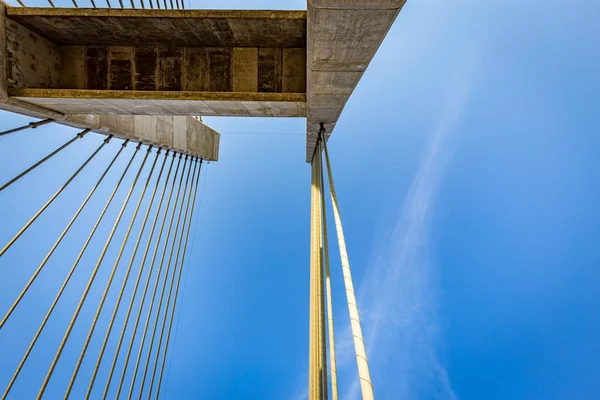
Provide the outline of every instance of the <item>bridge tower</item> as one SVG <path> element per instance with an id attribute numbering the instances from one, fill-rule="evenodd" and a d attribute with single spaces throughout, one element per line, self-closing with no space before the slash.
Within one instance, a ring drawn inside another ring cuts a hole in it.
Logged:
<path id="1" fill-rule="evenodd" d="M 5 245 L 1 243 L 0 261 L 17 240 L 27 240 L 27 229 L 112 140 L 123 143 L 72 218 L 8 310 L 0 310 L 0 329 L 20 329 L 10 322 L 48 261 L 126 146 L 135 146 L 135 151 L 94 224 L 68 275 L 49 308 L 10 382 L 0 382 L 1 400 L 9 398 L 15 381 L 23 378 L 23 369 L 58 301 L 127 174 L 135 176 L 60 344 L 42 382 L 28 382 L 39 387 L 38 398 L 42 398 L 100 268 L 112 270 L 64 397 L 68 399 L 76 379 L 89 381 L 86 397 L 107 397 L 160 396 L 163 373 L 203 162 L 218 160 L 220 135 L 195 116 L 293 117 L 306 118 L 306 162 L 311 164 L 309 371 L 309 400 L 338 398 L 331 293 L 326 202 L 330 198 L 341 258 L 342 270 L 363 399 L 374 399 L 374 394 L 353 284 L 327 143 L 348 100 L 406 0 L 308 0 L 306 11 L 250 10 L 190 10 L 177 0 L 130 0 L 131 8 L 108 0 L 105 9 L 94 1 L 72 0 L 75 8 L 57 8 L 51 0 L 47 8 L 31 8 L 19 0 L 19 7 L 0 2 L 0 109 L 38 119 L 25 126 L 1 132 L 1 136 L 56 123 L 80 129 L 75 137 L 8 182 L 0 184 L 0 193 L 48 160 L 89 135 L 104 135 L 106 139 Z M 96 325 L 103 308 L 111 308 L 105 301 L 118 267 L 127 270 L 108 327 Z M 120 245 L 113 242 L 114 232 L 121 223 L 129 223 L 115 263 L 104 263 L 108 248 Z M 89 341 L 95 329 L 105 334 L 100 353 L 89 354 Z M 86 356 L 98 358 L 92 376 L 82 376 L 79 365 Z M 113 360 L 107 382 L 96 379 L 103 357 Z M 120 334 L 117 351 L 112 356 L 105 352 L 108 337 Z M 121 261 L 125 245 L 136 240 L 131 258 Z M 143 340 L 137 357 L 131 353 L 135 335 Z M 124 293 L 129 279 L 135 283 L 128 306 Z M 115 323 L 118 310 L 127 309 L 124 326 Z M 135 207 L 131 221 L 122 220 L 127 207 Z M 149 349 L 145 360 L 142 353 L 146 343 Z M 126 335 L 128 327 L 134 326 L 130 339 Z M 142 305 L 150 303 L 145 317 Z M 139 169 L 131 169 L 135 158 Z M 133 370 L 128 382 L 125 372 Z M 125 367 L 115 368 L 120 359 Z"/>

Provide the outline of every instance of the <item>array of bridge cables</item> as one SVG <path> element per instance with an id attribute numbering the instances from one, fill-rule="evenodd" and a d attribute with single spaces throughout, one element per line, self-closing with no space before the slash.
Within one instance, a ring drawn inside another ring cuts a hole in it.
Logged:
<path id="1" fill-rule="evenodd" d="M 12 370 L 9 380 L 0 384 L 1 399 L 23 398 L 24 391 L 37 390 L 36 398 L 59 398 L 54 394 L 61 390 L 64 399 L 97 397 L 158 398 L 162 389 L 178 301 L 181 297 L 182 278 L 196 206 L 203 162 L 200 158 L 167 149 L 98 134 L 85 129 L 79 132 L 4 182 L 0 182 L 0 206 L 8 196 L 28 198 L 44 190 L 32 190 L 39 178 L 48 172 L 62 180 L 49 197 L 29 200 L 40 203 L 30 215 L 21 215 L 21 208 L 16 209 L 14 219 L 22 221 L 5 243 L 0 243 L 0 268 L 3 298 L 11 297 L 8 307 L 0 309 L 0 354 L 22 353 L 17 360 L 2 355 L 3 368 Z M 24 135 L 26 130 L 50 130 L 52 120 L 40 120 L 0 133 L 0 147 L 8 135 Z M 52 380 L 64 380 L 65 371 L 70 371 L 68 382 L 52 385 Z M 43 232 L 60 232 L 54 239 L 46 236 Z M 80 164 L 72 165 L 78 157 L 84 159 Z M 38 253 L 41 259 L 30 264 Z M 61 210 L 58 215 L 52 215 L 54 210 Z M 2 230 L 13 228 L 6 224 Z M 25 148 L 17 152 L 27 154 Z"/>

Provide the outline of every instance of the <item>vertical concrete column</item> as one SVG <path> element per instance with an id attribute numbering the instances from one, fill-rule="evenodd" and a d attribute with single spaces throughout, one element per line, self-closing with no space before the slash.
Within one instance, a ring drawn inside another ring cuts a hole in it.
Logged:
<path id="1" fill-rule="evenodd" d="M 323 329 L 324 319 L 323 300 L 322 296 L 323 278 L 321 236 L 322 229 L 321 218 L 321 186 L 319 157 L 315 156 L 312 165 L 311 200 L 311 212 L 310 271 L 310 320 L 309 343 L 309 400 L 322 400 L 326 394 L 324 379 L 326 379 L 324 359 L 324 350 L 325 341 Z"/>
<path id="2" fill-rule="evenodd" d="M 318 278 L 319 314 L 319 350 L 320 372 L 319 376 L 321 381 L 320 386 L 321 394 L 321 398 L 327 400 L 328 398 L 327 354 L 326 344 L 325 311 L 324 277 L 323 252 L 323 216 L 321 211 L 323 206 L 322 199 L 322 190 L 323 186 L 322 181 L 322 147 L 320 144 L 317 149 L 318 152 L 313 163 L 317 163 L 318 173 L 318 182 L 319 188 L 318 209 L 319 213 L 318 217 L 319 233 L 318 237 L 319 253 Z"/>

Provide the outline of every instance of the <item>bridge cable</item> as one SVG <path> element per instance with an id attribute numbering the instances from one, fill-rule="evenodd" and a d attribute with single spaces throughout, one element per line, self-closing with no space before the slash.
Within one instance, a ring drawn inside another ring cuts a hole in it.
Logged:
<path id="1" fill-rule="evenodd" d="M 192 224 L 192 219 L 194 214 L 194 210 L 196 202 L 196 197 L 199 184 L 202 164 L 202 159 L 200 159 L 200 163 L 194 188 L 194 193 L 192 203 L 192 208 L 189 214 L 190 217 L 186 232 L 183 252 L 180 265 L 180 270 L 175 294 L 167 336 L 163 354 L 162 365 L 161 365 L 156 394 L 156 399 L 159 399 L 160 392 L 167 355 L 171 333 L 178 296 L 180 284 L 181 275 L 185 260 L 189 238 L 190 228 Z M 187 215 L 187 208 L 186 213 Z"/>
<path id="2" fill-rule="evenodd" d="M 151 263 L 147 280 L 144 289 L 132 335 L 129 345 L 120 379 L 116 397 L 118 398 L 122 389 L 132 348 L 134 343 L 138 325 L 141 317 L 149 283 L 151 278 L 157 253 L 160 243 L 164 227 L 167 220 L 168 211 L 171 201 L 174 188 L 182 157 L 180 155 L 175 172 L 169 193 L 168 199 L 163 220 L 160 228 Z M 116 351 L 111 368 L 111 377 L 118 358 L 119 353 Z M 111 381 L 110 378 L 107 382 L 102 398 L 106 398 Z M 145 251 L 144 259 L 145 261 L 150 245 L 150 241 L 149 241 Z M 157 276 L 157 281 L 160 274 L 160 269 Z M 173 157 L 175 157 L 177 153 L 173 153 Z M 151 311 L 152 303 L 149 310 L 149 313 Z M 122 333 L 124 335 L 124 329 Z"/>
<path id="3" fill-rule="evenodd" d="M 50 307 L 27 349 L 10 381 L 1 399 L 0 400 L 5 400 L 24 365 L 43 330 L 62 294 L 67 285 L 68 284 L 83 253 L 87 247 L 95 230 L 101 221 L 121 182 L 123 177 L 122 176 L 118 183 L 96 223 L 76 261 L 69 272 L 53 301 Z M 100 149 L 112 139 L 110 135 L 99 148 Z M 125 147 L 129 140 L 126 140 L 122 146 Z"/>
<path id="4" fill-rule="evenodd" d="M 107 167 L 95 185 L 91 190 L 63 231 L 36 270 L 6 314 L 0 322 L 0 329 L 2 328 L 23 297 L 29 289 L 52 255 L 73 224 L 87 204 L 92 196 L 100 185 L 115 162 L 125 148 L 121 145 L 119 150 Z"/>
<path id="5" fill-rule="evenodd" d="M 167 272 L 170 267 L 173 253 L 177 239 L 177 234 L 181 220 L 185 198 L 188 189 L 189 187 L 189 191 L 186 208 L 186 212 L 180 232 L 179 244 L 176 253 L 176 258 L 173 267 L 173 272 L 162 323 L 162 327 L 158 342 L 158 348 L 156 352 L 156 359 L 154 363 L 154 367 L 149 390 L 148 397 L 150 399 L 154 382 L 155 374 L 159 359 L 161 345 L 167 320 L 173 287 L 175 279 L 181 246 L 181 242 L 183 238 L 191 196 L 194 178 L 197 168 L 197 158 L 194 161 L 194 169 L 191 174 L 193 182 L 189 182 L 191 165 L 187 176 L 176 226 L 167 266 Z M 161 299 L 157 313 L 155 322 L 153 325 L 153 333 L 145 365 L 145 370 L 141 384 L 140 397 L 141 398 L 144 390 L 145 380 L 154 343 L 154 335 L 155 335 L 163 298 L 164 292 L 166 285 L 167 278 L 165 276 L 165 284 L 161 295 Z"/>
<path id="6" fill-rule="evenodd" d="M 30 122 L 29 124 L 19 127 L 4 131 L 0 132 L 0 136 L 4 136 L 13 133 L 28 129 L 34 129 L 40 126 L 50 123 L 55 121 L 52 119 L 46 119 L 40 121 L 34 122 Z"/>
<path id="7" fill-rule="evenodd" d="M 96 313 L 85 341 L 65 395 L 66 400 L 69 396 L 74 384 L 82 362 L 87 350 L 98 320 L 105 302 L 106 298 L 111 286 L 125 247 L 127 243 L 133 226 L 144 198 L 160 155 L 160 148 L 157 152 L 143 189 L 139 196 L 139 198 L 118 254 L 113 266 L 112 270 L 101 299 L 100 303 L 97 308 Z M 148 147 L 146 156 L 142 164 L 141 170 L 148 156 L 152 150 L 153 146 L 151 145 Z M 129 268 L 124 279 L 125 284 L 127 280 L 131 269 Z"/>
<path id="8" fill-rule="evenodd" d="M 84 136 L 90 130 L 84 130 L 76 135 L 75 137 L 69 140 L 65 143 L 31 166 L 1 186 L 0 187 L 0 192 L 4 190 L 17 181 L 58 153 L 63 150 L 71 144 Z M 49 122 L 53 122 L 50 119 Z"/>
<path id="9" fill-rule="evenodd" d="M 89 399 L 107 344 L 125 290 L 130 272 L 146 226 L 160 183 L 161 178 L 169 155 L 169 150 L 167 150 L 160 170 L 152 196 L 148 205 L 146 213 L 131 256 L 126 275 L 113 311 L 109 325 L 99 354 L 97 360 L 87 391 L 85 398 Z M 135 296 L 143 270 L 144 263 L 142 262 L 136 283 L 131 296 Z M 152 237 L 164 195 L 167 190 L 164 189 L 154 222 L 152 231 L 149 240 L 150 241 Z M 132 302 L 128 310 L 125 321 L 128 321 L 133 302 Z M 165 183 L 165 189 L 168 181 L 168 175 Z M 160 148 L 158 152 L 160 153 Z"/>
<path id="10" fill-rule="evenodd" d="M 177 322 L 175 326 L 173 346 L 175 346 L 181 320 L 181 313 L 185 303 L 185 295 L 189 277 L 189 269 L 188 269 L 183 279 L 182 298 L 182 303 L 179 311 L 177 315 Z M 200 194 L 198 201 L 198 208 L 202 205 L 203 196 L 209 170 L 207 168 L 203 175 L 203 178 L 199 188 Z M 190 244 L 192 248 L 189 256 L 192 257 L 194 256 L 196 234 L 200 217 L 197 217 L 194 223 L 193 233 Z M 172 365 L 172 359 L 168 364 L 163 366 L 166 370 L 165 391 L 168 390 L 170 377 L 170 373 Z M 159 381 L 159 392 L 162 382 Z M 199 162 L 203 163 L 202 158 Z M 208 166 L 211 163 L 207 163 Z M 185 252 L 186 247 L 184 247 Z M 193 210 L 195 203 L 192 209 Z"/>
<path id="11" fill-rule="evenodd" d="M 39 400 L 43 395 L 68 339 L 79 314 L 97 274 L 99 268 L 105 256 L 126 208 L 149 154 L 149 152 L 147 152 L 137 173 L 132 183 L 117 217 L 113 225 L 112 229 L 94 268 L 74 314 L 61 342 L 50 367 L 47 373 L 41 388 L 38 393 L 37 399 Z M 137 154 L 142 144 L 139 143 L 132 156 L 129 166 Z"/>
<path id="12" fill-rule="evenodd" d="M 153 346 L 154 339 L 156 331 L 156 326 L 162 306 L 165 290 L 168 280 L 170 265 L 180 219 L 181 211 L 177 220 L 176 229 L 173 236 L 173 243 L 171 247 L 168 261 L 164 276 L 160 299 L 159 301 L 155 320 L 153 324 L 153 330 L 148 353 L 148 359 L 146 360 L 139 398 L 141 399 L 145 380 L 147 372 L 148 362 Z M 172 211 L 171 218 L 165 240 L 159 269 L 159 273 L 163 269 L 165 258 L 173 223 L 184 175 L 187 166 L 188 156 L 186 156 L 182 174 L 181 175 L 176 197 L 175 204 Z M 128 397 L 131 399 L 135 384 L 144 346 L 146 335 L 149 329 L 149 322 L 151 318 L 152 311 L 152 307 L 150 307 L 146 321 L 139 351 Z M 183 206 L 183 199 L 187 190 L 187 185 L 190 173 L 189 169 L 188 172 L 180 210 Z M 153 304 L 155 298 L 159 280 L 157 279 L 154 289 L 151 305 Z"/>
<path id="13" fill-rule="evenodd" d="M 78 175 L 109 141 L 105 140 L 71 176 L 51 197 L 13 237 L 4 247 L 0 252 L 0 257 L 4 254 L 35 221 L 50 205 Z M 90 129 L 86 129 L 78 134 L 84 136 Z"/>
<path id="14" fill-rule="evenodd" d="M 157 223 L 160 218 L 160 214 L 167 190 L 169 180 L 177 153 L 174 152 L 167 176 L 165 180 L 160 202 L 159 202 L 147 243 L 136 282 L 128 308 L 125 319 L 124 325 L 121 332 L 118 343 L 117 348 L 115 352 L 106 386 L 102 397 L 106 399 L 114 371 L 120 352 L 123 340 L 130 318 L 132 308 L 133 308 L 143 270 L 152 241 Z M 136 322 L 133 332 L 134 335 L 139 321 L 141 310 L 146 294 L 150 279 L 152 275 L 152 268 L 150 268 L 145 287 L 143 291 L 142 301 Z M 172 187 L 164 214 L 166 218 L 170 202 L 170 198 L 172 191 Z M 93 383 L 93 379 L 88 388 L 88 399 Z M 130 265 L 135 258 L 135 254 L 133 254 L 130 261 Z M 106 333 L 105 343 L 108 339 L 109 332 Z M 158 242 L 163 231 L 161 231 L 157 239 Z M 100 360 L 96 364 L 96 370 L 99 366 Z M 130 355 L 128 354 L 125 361 L 126 363 Z M 176 180 L 176 173 L 172 179 Z M 165 157 L 165 162 L 168 155 L 168 151 Z M 137 240 L 139 241 L 141 237 L 141 233 Z M 131 349 L 130 347 L 129 352 L 130 353 Z"/>
<path id="15" fill-rule="evenodd" d="M 322 142 L 324 146 L 329 182 L 331 198 L 337 235 L 345 286 L 354 344 L 357 362 L 362 395 L 364 400 L 374 400 L 373 388 L 371 380 L 366 351 L 360 323 L 359 313 L 354 290 L 349 262 L 336 193 L 332 173 L 329 155 L 325 139 Z M 324 134 L 324 129 L 322 126 L 320 134 Z"/>
<path id="16" fill-rule="evenodd" d="M 332 400 L 338 400 L 337 374 L 335 345 L 334 334 L 334 326 L 332 306 L 332 294 L 330 276 L 330 263 L 327 224 L 326 206 L 325 197 L 324 180 L 323 165 L 321 160 L 320 170 L 321 180 L 321 200 L 322 210 L 323 232 L 323 247 L 325 263 L 325 277 L 326 287 L 327 309 L 327 317 L 329 338 L 329 351 Z"/>
<path id="17" fill-rule="evenodd" d="M 194 161 L 194 170 L 192 174 L 192 180 L 189 186 L 189 192 L 180 236 L 177 248 L 175 261 L 173 265 L 173 276 L 171 286 L 167 298 L 167 303 L 165 307 L 165 312 L 163 318 L 161 334 L 159 335 L 158 346 L 154 363 L 154 367 L 149 388 L 148 399 L 151 398 L 160 357 L 160 352 L 167 323 L 173 290 L 173 285 L 179 261 L 184 234 L 188 218 L 192 216 L 188 213 L 192 195 L 192 188 L 195 188 L 194 181 L 198 164 L 198 160 L 197 157 Z M 177 296 L 181 279 L 182 265 L 180 265 L 177 281 L 175 296 Z M 179 218 L 181 218 L 181 214 L 183 209 L 183 200 L 182 205 Z M 174 315 L 174 307 L 171 314 Z M 141 394 L 143 391 L 143 385 L 142 387 Z M 168 337 L 164 340 L 168 340 Z"/>

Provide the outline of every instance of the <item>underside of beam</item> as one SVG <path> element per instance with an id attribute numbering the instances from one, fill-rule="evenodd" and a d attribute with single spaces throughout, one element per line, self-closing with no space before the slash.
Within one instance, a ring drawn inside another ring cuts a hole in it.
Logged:
<path id="1" fill-rule="evenodd" d="M 323 123 L 328 135 L 332 132 L 348 100 L 403 6 L 406 0 L 308 0 L 307 33 L 307 138 L 306 161 L 312 160 L 320 127 Z"/>
<path id="2" fill-rule="evenodd" d="M 304 117 L 306 113 L 305 101 L 306 95 L 302 93 L 269 93 L 185 92 L 154 91 L 88 90 L 56 89 L 12 89 L 8 91 L 11 98 L 63 113 L 86 113 L 90 112 L 106 114 L 129 115 L 185 115 L 259 117 Z"/>
<path id="3" fill-rule="evenodd" d="M 36 8 L 10 8 L 4 10 L 1 28 L 3 37 L 0 59 L 4 66 L 4 96 L 61 113 L 152 115 L 295 117 L 306 117 L 306 11 L 142 10 Z"/>

